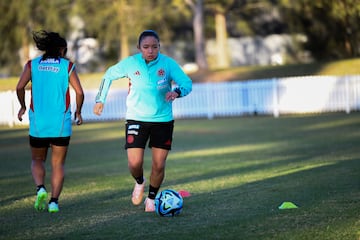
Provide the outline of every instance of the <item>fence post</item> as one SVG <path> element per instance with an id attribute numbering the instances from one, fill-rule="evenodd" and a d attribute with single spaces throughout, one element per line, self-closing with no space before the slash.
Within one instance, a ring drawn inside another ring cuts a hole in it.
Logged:
<path id="1" fill-rule="evenodd" d="M 209 120 L 213 119 L 214 117 L 214 112 L 213 108 L 214 106 L 213 102 L 214 97 L 213 90 L 214 84 L 210 83 L 206 83 L 206 92 L 207 102 L 206 100 L 207 108 L 207 116 Z"/>
<path id="2" fill-rule="evenodd" d="M 239 116 L 253 113 L 253 108 L 260 113 L 271 114 L 276 118 L 283 113 L 304 113 L 333 111 L 344 112 L 349 115 L 353 109 L 355 111 L 360 111 L 360 75 L 356 76 L 348 75 L 336 77 L 335 81 L 337 88 L 334 88 L 334 78 L 330 76 L 330 81 L 323 81 L 325 77 L 311 77 L 273 78 L 255 82 L 246 81 L 237 83 L 212 83 L 210 82 L 194 84 L 194 93 L 190 96 L 189 100 L 179 101 L 177 106 L 180 110 L 175 112 L 181 116 L 196 117 L 203 116 L 212 119 L 218 116 Z M 85 121 L 90 120 L 102 121 L 122 118 L 126 110 L 125 104 L 122 105 L 118 103 L 126 100 L 126 91 L 114 91 L 109 94 L 106 110 L 101 117 L 95 117 L 92 112 L 93 100 L 98 90 L 87 90 L 83 110 L 83 118 Z M 17 112 L 20 106 L 15 91 L 0 92 L 0 100 L 3 104 L 0 110 L 0 125 L 7 125 L 11 127 L 15 125 L 29 125 L 28 111 L 24 114 L 22 123 L 17 118 Z M 313 87 L 309 93 L 306 92 L 307 87 L 296 89 L 296 87 L 309 85 L 314 86 L 320 82 L 322 88 Z M 30 90 L 26 90 L 26 104 L 28 107 L 31 100 L 31 95 Z M 306 94 L 310 99 L 304 99 L 307 105 L 303 108 L 299 108 L 303 101 L 301 98 Z M 75 107 L 75 98 L 72 94 L 72 107 Z M 188 112 L 190 106 L 191 112 L 190 116 Z"/>
<path id="3" fill-rule="evenodd" d="M 278 94 L 278 79 L 274 78 L 272 80 L 273 99 L 273 114 L 275 118 L 279 117 L 279 111 Z"/>
<path id="4" fill-rule="evenodd" d="M 350 114 L 351 109 L 350 96 L 350 77 L 346 76 L 344 76 L 345 80 L 345 91 L 346 105 L 346 109 L 345 109 L 347 114 Z"/>

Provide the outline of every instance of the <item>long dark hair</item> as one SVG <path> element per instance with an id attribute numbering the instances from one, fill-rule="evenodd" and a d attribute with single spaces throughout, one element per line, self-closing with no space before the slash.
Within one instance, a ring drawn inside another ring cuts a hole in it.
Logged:
<path id="1" fill-rule="evenodd" d="M 43 56 L 43 59 L 50 58 L 57 58 L 61 57 L 61 53 L 60 49 L 66 48 L 67 44 L 66 40 L 57 33 L 55 32 L 48 32 L 44 30 L 42 30 L 35 32 L 34 30 L 33 35 L 33 39 L 35 42 L 37 48 L 42 51 L 46 51 L 45 52 Z"/>

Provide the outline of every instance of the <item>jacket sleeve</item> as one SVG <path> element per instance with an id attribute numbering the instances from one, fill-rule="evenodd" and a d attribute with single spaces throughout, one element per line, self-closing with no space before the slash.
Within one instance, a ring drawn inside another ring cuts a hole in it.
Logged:
<path id="1" fill-rule="evenodd" d="M 117 80 L 126 77 L 126 72 L 122 69 L 125 69 L 123 61 L 118 63 L 108 68 L 103 76 L 95 101 L 98 102 L 105 103 L 106 99 L 108 93 L 113 80 Z"/>
<path id="2" fill-rule="evenodd" d="M 173 59 L 169 59 L 170 71 L 171 76 L 172 80 L 176 83 L 177 86 L 172 90 L 176 92 L 180 95 L 177 97 L 183 97 L 189 94 L 192 90 L 192 81 L 185 73 L 177 63 Z"/>

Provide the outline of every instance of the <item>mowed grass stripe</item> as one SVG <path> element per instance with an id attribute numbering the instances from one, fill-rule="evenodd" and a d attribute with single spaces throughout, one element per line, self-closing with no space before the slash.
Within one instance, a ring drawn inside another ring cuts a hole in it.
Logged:
<path id="1" fill-rule="evenodd" d="M 124 143 L 123 122 L 87 123 L 79 127 L 75 126 L 66 164 L 66 177 L 58 214 L 40 213 L 34 211 L 33 206 L 35 191 L 30 172 L 30 153 L 27 140 L 27 128 L 0 128 L 0 154 L 1 158 L 0 179 L 0 239 L 144 239 L 152 235 L 158 239 L 358 239 L 360 226 L 359 214 L 360 210 L 360 152 L 358 148 L 360 141 L 360 113 L 345 113 L 317 115 L 270 117 L 249 117 L 216 119 L 176 120 L 173 147 L 167 162 L 166 177 L 162 188 L 183 189 L 190 191 L 191 197 L 185 199 L 183 212 L 176 218 L 164 218 L 143 211 L 143 206 L 133 207 L 130 200 L 133 183 L 127 168 L 126 152 L 123 148 Z M 279 210 L 278 206 L 285 201 L 291 201 L 300 207 L 292 210 Z M 145 159 L 145 176 L 149 178 L 151 155 L 147 148 Z M 50 190 L 50 171 L 48 158 L 47 186 Z"/>

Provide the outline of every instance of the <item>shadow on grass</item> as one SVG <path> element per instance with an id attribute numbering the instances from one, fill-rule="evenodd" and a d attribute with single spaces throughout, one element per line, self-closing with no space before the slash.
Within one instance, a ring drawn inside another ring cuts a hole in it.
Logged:
<path id="1" fill-rule="evenodd" d="M 354 115 L 354 120 L 334 126 L 331 122 L 338 123 L 348 116 L 322 117 L 318 118 L 274 119 L 265 118 L 241 119 L 240 130 L 233 128 L 238 123 L 237 119 L 209 121 L 199 120 L 203 128 L 218 126 L 224 135 L 214 140 L 208 137 L 214 134 L 206 131 L 197 131 L 197 136 L 181 135 L 176 138 L 184 152 L 183 158 L 178 150 L 170 154 L 167 169 L 167 176 L 162 188 L 190 187 L 192 196 L 184 199 L 185 203 L 183 213 L 174 218 L 161 218 L 152 213 L 144 213 L 143 206 L 132 206 L 129 199 L 134 182 L 129 175 L 121 141 L 99 139 L 91 142 L 74 141 L 67 165 L 69 169 L 61 202 L 59 214 L 38 213 L 33 210 L 33 196 L 28 194 L 28 187 L 21 186 L 13 192 L 14 201 L 5 195 L 6 182 L 1 181 L 0 239 L 144 239 L 153 234 L 160 239 L 355 239 L 359 227 L 358 214 L 360 210 L 359 172 L 358 135 L 354 122 L 360 116 Z M 232 151 L 213 154 L 207 154 L 191 157 L 191 152 L 203 149 L 219 149 L 227 147 Z M 276 208 L 284 201 L 291 201 L 298 205 L 298 209 L 281 211 Z M 251 150 L 235 149 L 231 146 L 244 145 L 267 145 L 259 151 L 255 148 Z M 3 163 L 5 167 L 0 172 L 9 172 L 11 164 L 5 164 L 8 158 Z M 14 168 L 13 175 L 8 176 L 15 180 L 18 173 Z M 149 154 L 145 172 L 149 172 Z M 171 154 L 180 154 L 176 159 L 171 159 Z M 30 185 L 24 178 L 19 183 Z M 180 125 L 189 126 L 188 121 L 183 121 Z"/>
<path id="2" fill-rule="evenodd" d="M 155 228 L 159 239 L 166 239 L 169 235 L 174 239 L 286 239 L 331 239 L 335 236 L 340 236 L 344 239 L 354 239 L 356 226 L 357 214 L 360 209 L 358 182 L 353 181 L 359 173 L 358 169 L 354 171 L 358 165 L 359 159 L 342 161 L 332 165 L 317 167 L 281 176 L 267 178 L 233 187 L 202 193 L 194 193 L 190 198 L 186 198 L 183 212 L 180 216 L 173 218 L 162 218 L 150 213 L 143 213 L 143 205 L 137 207 L 130 204 L 131 185 L 128 189 L 120 190 L 115 187 L 94 192 L 88 191 L 82 194 L 75 194 L 70 197 L 65 197 L 60 214 L 37 213 L 31 208 L 27 206 L 11 211 L 2 211 L 2 217 L 7 216 L 2 226 L 2 236 L 6 236 L 21 239 L 29 239 L 33 237 L 45 239 L 81 239 L 85 238 L 98 239 L 140 239 L 145 237 Z M 298 205 L 300 209 L 281 211 L 276 208 L 284 201 L 291 201 Z M 341 232 L 337 232 L 338 226 L 344 227 Z M 35 229 L 47 229 L 39 232 Z"/>
<path id="3" fill-rule="evenodd" d="M 360 210 L 359 201 L 360 193 L 358 180 L 359 173 L 358 163 L 359 159 L 342 161 L 332 165 L 318 167 L 289 174 L 252 182 L 224 190 L 220 190 L 193 196 L 191 201 L 197 202 L 189 206 L 189 213 L 196 218 L 194 222 L 201 221 L 201 212 L 209 212 L 207 224 L 203 226 L 199 225 L 191 231 L 196 235 L 219 236 L 220 231 L 227 240 L 237 236 L 241 239 L 356 239 L 357 230 L 359 226 L 358 214 Z M 300 209 L 286 210 L 278 210 L 278 206 L 285 201 L 290 201 L 298 205 Z M 193 208 L 206 201 L 201 210 Z"/>

